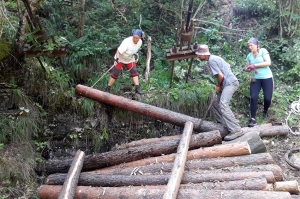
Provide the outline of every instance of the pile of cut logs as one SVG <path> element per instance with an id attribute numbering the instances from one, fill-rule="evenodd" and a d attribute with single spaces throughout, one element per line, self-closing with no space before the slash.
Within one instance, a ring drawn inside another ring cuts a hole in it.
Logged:
<path id="1" fill-rule="evenodd" d="M 182 135 L 140 140 L 118 146 L 113 150 L 108 152 L 88 155 L 79 150 L 73 159 L 62 160 L 51 160 L 46 163 L 46 170 L 49 175 L 46 180 L 45 184 L 39 187 L 38 196 L 42 199 L 73 198 L 78 199 L 121 199 L 138 199 L 142 198 L 155 199 L 193 199 L 197 198 L 206 199 L 282 199 L 300 198 L 298 181 L 285 181 L 283 176 L 282 169 L 276 164 L 266 147 L 262 137 L 279 135 L 284 136 L 289 133 L 288 127 L 283 125 L 275 126 L 271 124 L 260 125 L 252 128 L 242 128 L 247 133 L 241 137 L 229 142 L 222 142 L 221 133 L 217 130 L 199 133 L 193 133 L 193 122 L 185 122 Z"/>

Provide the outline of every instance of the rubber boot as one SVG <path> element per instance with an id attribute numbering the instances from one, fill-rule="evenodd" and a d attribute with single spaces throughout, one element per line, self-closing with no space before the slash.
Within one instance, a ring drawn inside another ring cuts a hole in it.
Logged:
<path id="1" fill-rule="evenodd" d="M 105 92 L 111 93 L 110 92 L 110 88 L 112 87 L 108 86 L 105 88 Z"/>
<path id="2" fill-rule="evenodd" d="M 136 86 L 135 92 L 138 94 L 142 95 L 143 94 L 140 89 L 140 85 L 136 85 L 135 88 Z"/>

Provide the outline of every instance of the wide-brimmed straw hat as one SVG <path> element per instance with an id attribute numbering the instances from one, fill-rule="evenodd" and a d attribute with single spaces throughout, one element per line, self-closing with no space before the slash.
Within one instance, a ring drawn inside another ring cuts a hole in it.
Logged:
<path id="1" fill-rule="evenodd" d="M 197 50 L 196 53 L 198 55 L 210 55 L 209 49 L 207 45 L 200 45 Z"/>

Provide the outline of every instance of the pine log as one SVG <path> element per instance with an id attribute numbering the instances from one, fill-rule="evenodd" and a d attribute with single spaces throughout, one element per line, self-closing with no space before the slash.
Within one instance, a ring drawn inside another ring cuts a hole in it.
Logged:
<path id="1" fill-rule="evenodd" d="M 181 135 L 174 135 L 172 136 L 165 136 L 158 138 L 154 138 L 144 139 L 138 140 L 123 144 L 114 146 L 114 149 L 122 149 L 126 148 L 139 146 L 147 144 L 150 144 L 158 142 L 165 140 L 169 140 L 175 138 L 181 139 L 180 138 Z M 245 132 L 252 131 L 256 131 L 254 130 L 260 129 L 264 127 L 270 127 L 273 125 L 270 123 L 266 123 L 268 124 L 263 124 L 252 127 L 246 127 L 242 128 Z M 207 136 L 211 136 L 210 132 L 202 133 L 204 134 L 208 133 L 209 134 L 205 135 L 203 139 L 210 139 L 205 137 Z M 213 146 L 208 144 L 207 146 Z M 204 143 L 207 141 L 203 141 Z M 216 143 L 214 144 L 218 144 L 220 143 Z M 191 150 L 191 146 L 190 144 L 190 148 Z M 214 140 L 215 138 L 211 139 Z M 211 131 L 214 132 L 216 131 Z M 204 146 L 206 145 L 201 145 Z M 200 134 L 202 134 L 201 132 Z M 195 136 L 194 134 L 193 136 Z"/>
<path id="2" fill-rule="evenodd" d="M 300 195 L 291 195 L 291 199 L 300 199 Z"/>
<path id="3" fill-rule="evenodd" d="M 169 154 L 175 152 L 179 143 L 180 139 L 176 138 L 166 140 L 159 142 L 130 148 L 102 153 L 89 155 L 86 156 L 83 166 L 83 170 L 86 171 L 105 167 L 123 163 L 125 162 L 129 162 L 155 156 L 159 156 L 162 154 Z M 222 143 L 222 138 L 220 135 L 219 131 L 210 131 L 212 132 L 201 133 L 193 135 L 190 144 L 191 149 L 197 148 L 205 146 L 211 146 Z M 67 159 L 65 160 L 53 160 L 46 162 L 46 171 L 48 174 L 57 173 L 64 173 L 68 170 L 71 160 Z"/>
<path id="4" fill-rule="evenodd" d="M 181 182 L 184 171 L 185 164 L 190 141 L 193 129 L 193 123 L 191 122 L 186 122 L 182 137 L 182 139 L 181 139 L 178 147 L 176 156 L 172 170 L 171 175 L 168 182 L 166 190 L 163 196 L 163 199 L 176 199 Z"/>
<path id="5" fill-rule="evenodd" d="M 79 84 L 75 87 L 75 92 L 80 95 L 97 101 L 130 111 L 152 118 L 179 126 L 183 127 L 187 121 L 191 121 L 194 125 L 194 131 L 199 132 L 206 132 L 214 130 L 219 130 L 222 137 L 225 137 L 228 133 L 227 129 L 221 124 L 216 123 L 208 121 L 201 121 L 201 119 L 192 117 L 190 116 L 175 112 L 169 110 L 146 104 L 120 96 L 115 95 L 95 89 L 91 87 L 84 86 Z"/>
<path id="6" fill-rule="evenodd" d="M 274 189 L 273 184 L 268 184 L 268 186 L 264 189 L 262 190 L 265 191 L 274 191 Z"/>
<path id="7" fill-rule="evenodd" d="M 251 154 L 251 151 L 249 146 L 247 142 L 238 142 L 240 143 L 225 144 L 211 147 L 207 147 L 188 151 L 187 160 L 200 159 L 208 158 L 225 157 L 230 157 L 243 155 L 247 155 Z M 138 167 L 157 163 L 174 162 L 175 156 L 175 154 L 168 154 L 170 155 L 166 155 L 148 158 L 141 160 L 140 160 L 129 162 L 122 164 L 126 167 Z M 111 168 L 116 168 L 121 166 L 119 165 L 114 165 L 116 166 L 111 166 Z"/>
<path id="8" fill-rule="evenodd" d="M 71 166 L 66 177 L 65 181 L 64 181 L 62 189 L 59 195 L 58 199 L 73 199 L 74 197 L 76 188 L 81 170 L 82 168 L 85 155 L 85 153 L 79 150 L 76 153 L 71 165 Z"/>
<path id="9" fill-rule="evenodd" d="M 295 180 L 291 181 L 275 182 L 274 185 L 274 190 L 277 191 L 283 191 L 288 192 L 292 194 L 299 194 L 300 190 L 299 192 L 299 186 L 297 181 Z"/>
<path id="10" fill-rule="evenodd" d="M 203 174 L 212 172 L 216 173 L 231 172 L 248 172 L 267 171 L 272 171 L 274 175 L 276 181 L 283 181 L 283 175 L 281 167 L 277 166 L 279 165 L 271 164 L 267 164 L 269 165 L 258 165 L 242 167 L 228 167 L 220 169 L 206 170 L 195 170 L 194 172 L 199 174 Z"/>
<path id="11" fill-rule="evenodd" d="M 80 186 L 77 187 L 74 199 L 114 199 L 139 199 L 143 198 L 152 199 L 157 199 L 162 198 L 164 193 L 164 189 L 160 188 L 142 187 L 100 187 Z M 200 190 L 190 189 L 180 189 L 178 195 L 177 199 L 193 199 L 197 198 L 206 199 L 266 199 L 274 198 L 287 199 L 291 199 L 291 196 L 289 192 L 264 191 L 248 190 Z M 38 196 L 42 199 L 56 199 L 61 189 L 61 186 L 55 185 L 43 185 L 39 187 Z"/>
<path id="12" fill-rule="evenodd" d="M 259 136 L 261 137 L 265 137 L 280 136 L 287 136 L 289 133 L 289 127 L 286 125 L 279 126 L 278 124 L 278 126 L 266 127 L 264 127 L 258 130 L 254 129 L 253 130 L 253 131 L 257 131 L 259 132 Z M 249 131 L 251 131 L 250 129 Z"/>
<path id="13" fill-rule="evenodd" d="M 259 154 L 255 154 L 238 156 L 228 157 L 209 158 L 196 160 L 191 160 L 186 162 L 185 167 L 186 171 L 198 169 L 204 169 L 202 170 L 213 169 L 220 169 L 225 167 L 242 166 L 258 165 L 271 164 L 275 164 L 275 163 L 272 157 L 269 153 L 261 153 Z M 173 166 L 173 162 L 166 162 L 162 163 L 161 162 L 157 163 L 144 166 L 139 166 L 129 167 L 124 164 L 118 165 L 118 167 L 114 166 L 96 170 L 83 173 L 91 173 L 107 175 L 130 175 L 134 169 L 136 174 L 136 172 L 141 172 L 144 174 L 167 173 L 171 172 Z"/>
<path id="14" fill-rule="evenodd" d="M 82 173 L 79 178 L 78 185 L 85 186 L 96 186 L 109 187 L 130 186 L 163 185 L 167 185 L 169 178 L 170 174 L 163 174 L 159 175 L 155 174 L 149 175 L 107 175 L 86 173 Z M 184 173 L 180 184 L 215 182 L 234 181 L 244 180 L 254 178 L 262 178 L 266 179 L 267 183 L 275 183 L 274 175 L 272 171 L 258 171 L 256 172 L 248 172 L 216 173 L 212 173 L 200 174 L 188 172 Z M 46 182 L 47 185 L 62 185 L 65 179 L 66 174 L 52 174 L 47 177 Z"/>
<path id="15" fill-rule="evenodd" d="M 247 132 L 243 135 L 242 136 L 235 139 L 231 141 L 223 141 L 224 144 L 229 143 L 234 143 L 238 142 L 247 141 L 250 147 L 251 151 L 252 154 L 261 153 L 263 153 L 267 151 L 267 149 L 263 141 L 259 135 L 259 132 L 253 131 L 249 131 L 251 132 Z"/>

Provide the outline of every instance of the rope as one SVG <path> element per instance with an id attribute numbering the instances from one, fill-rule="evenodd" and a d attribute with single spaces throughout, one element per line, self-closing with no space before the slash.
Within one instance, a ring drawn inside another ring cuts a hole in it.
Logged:
<path id="1" fill-rule="evenodd" d="M 288 119 L 292 113 L 296 115 L 300 115 L 300 97 L 299 95 L 299 100 L 297 101 L 292 102 L 291 106 L 291 110 L 290 110 L 288 115 L 286 119 L 286 123 L 290 131 L 293 135 L 300 135 L 300 132 L 296 132 L 295 130 L 295 132 L 289 127 L 288 123 Z"/>
<path id="2" fill-rule="evenodd" d="M 117 62 L 114 62 L 114 63 L 100 78 L 90 87 L 92 88 L 107 74 L 116 64 L 117 66 Z M 137 63 L 139 59 L 139 54 L 137 53 L 133 55 L 135 55 L 136 56 L 135 61 Z M 127 71 L 130 71 L 132 67 L 131 68 Z"/>

